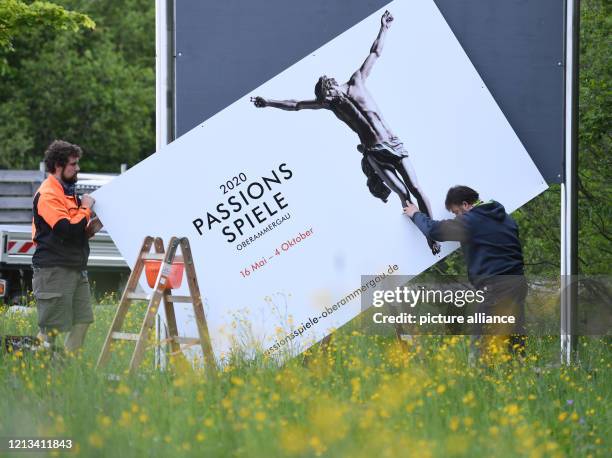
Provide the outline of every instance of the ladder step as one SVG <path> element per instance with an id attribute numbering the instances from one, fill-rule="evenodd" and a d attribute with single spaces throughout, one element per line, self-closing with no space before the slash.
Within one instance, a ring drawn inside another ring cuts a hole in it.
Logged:
<path id="1" fill-rule="evenodd" d="M 165 258 L 166 254 L 164 253 L 145 253 L 141 255 L 141 259 L 148 260 L 154 260 L 163 261 Z M 181 255 L 176 255 L 174 258 L 173 262 L 183 262 L 184 260 L 183 256 Z"/>
<path id="2" fill-rule="evenodd" d="M 130 300 L 137 300 L 150 301 L 151 297 L 150 295 L 145 293 L 140 293 L 132 292 L 127 294 L 127 299 Z"/>
<path id="3" fill-rule="evenodd" d="M 180 344 L 189 344 L 193 345 L 201 343 L 199 338 L 181 337 L 174 337 L 175 342 L 176 341 Z"/>
<path id="4" fill-rule="evenodd" d="M 111 336 L 111 338 L 115 339 L 116 340 L 127 340 L 136 341 L 138 340 L 140 335 L 135 333 L 114 332 L 113 332 Z"/>
<path id="5" fill-rule="evenodd" d="M 165 297 L 168 302 L 177 303 L 192 303 L 194 299 L 190 296 L 169 295 Z"/>
<path id="6" fill-rule="evenodd" d="M 165 253 L 144 253 L 141 255 L 141 259 L 148 260 L 163 260 L 165 257 Z"/>

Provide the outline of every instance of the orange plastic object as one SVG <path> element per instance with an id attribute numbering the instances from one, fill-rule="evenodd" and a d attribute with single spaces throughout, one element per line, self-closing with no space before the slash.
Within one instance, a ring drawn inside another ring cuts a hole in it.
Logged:
<path id="1" fill-rule="evenodd" d="M 184 270 L 184 263 L 179 261 L 172 262 L 170 273 L 167 277 L 167 281 L 166 285 L 163 285 L 163 289 L 175 289 L 180 288 Z M 145 264 L 145 271 L 147 282 L 150 287 L 154 287 L 157 279 L 161 263 L 159 260 L 144 260 Z"/>

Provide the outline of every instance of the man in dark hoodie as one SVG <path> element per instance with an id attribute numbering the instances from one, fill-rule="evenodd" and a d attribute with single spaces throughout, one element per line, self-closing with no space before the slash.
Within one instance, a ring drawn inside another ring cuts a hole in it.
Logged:
<path id="1" fill-rule="evenodd" d="M 506 333 L 507 329 L 477 329 L 476 333 L 509 334 L 509 348 L 512 353 L 524 354 L 524 307 L 527 291 L 527 284 L 524 274 L 524 265 L 517 224 L 506 212 L 504 206 L 495 201 L 481 202 L 478 192 L 466 186 L 455 186 L 448 190 L 445 202 L 446 209 L 457 215 L 455 219 L 437 221 L 430 218 L 419 210 L 414 204 L 408 204 L 404 209 L 404 213 L 410 217 L 414 223 L 425 236 L 436 241 L 460 241 L 467 265 L 469 280 L 475 288 L 485 290 L 485 300 L 477 311 L 491 315 L 515 315 L 516 324 Z"/>

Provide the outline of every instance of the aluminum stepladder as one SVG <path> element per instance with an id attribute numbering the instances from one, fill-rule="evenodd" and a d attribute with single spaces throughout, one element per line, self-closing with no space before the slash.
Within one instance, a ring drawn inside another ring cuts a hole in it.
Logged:
<path id="1" fill-rule="evenodd" d="M 109 361 L 112 350 L 111 346 L 113 341 L 135 341 L 136 345 L 129 366 L 129 374 L 133 374 L 143 360 L 160 303 L 163 301 L 169 336 L 165 341 L 169 343 L 173 355 L 181 352 L 181 343 L 190 346 L 197 345 L 201 347 L 208 372 L 212 374 L 216 373 L 216 366 L 205 316 L 190 246 L 187 238 L 172 237 L 165 252 L 162 239 L 158 237 L 146 236 L 134 267 L 130 275 L 111 326 L 106 338 L 97 362 L 97 369 L 105 366 Z M 174 303 L 192 303 L 199 338 L 179 337 L 174 308 Z M 130 333 L 122 332 L 122 327 L 127 313 L 133 301 L 149 301 L 139 333 Z M 184 261 L 184 272 L 190 292 L 189 296 L 172 295 L 172 290 L 166 288 L 173 261 Z M 157 260 L 162 262 L 152 293 L 149 295 L 135 292 L 145 265 L 145 260 Z M 180 245 L 182 257 L 176 254 Z M 151 252 L 153 246 L 155 251 Z"/>

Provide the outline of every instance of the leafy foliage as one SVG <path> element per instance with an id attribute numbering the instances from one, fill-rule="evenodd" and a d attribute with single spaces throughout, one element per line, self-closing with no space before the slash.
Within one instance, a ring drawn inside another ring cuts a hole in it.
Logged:
<path id="1" fill-rule="evenodd" d="M 42 28 L 56 30 L 68 30 L 75 32 L 82 28 L 92 29 L 96 26 L 91 18 L 81 13 L 69 11 L 54 3 L 43 1 L 36 1 L 30 4 L 17 0 L 1 0 L 0 5 L 0 55 L 4 55 L 9 52 L 14 51 L 14 40 L 19 37 L 27 37 L 33 29 Z M 2 64 L 7 64 L 3 59 Z"/>
<path id="2" fill-rule="evenodd" d="M 88 24 L 93 24 L 92 17 L 96 22 L 96 28 L 57 27 L 50 30 L 43 21 L 30 21 L 27 34 L 14 34 L 10 39 L 15 51 L 10 54 L 0 90 L 0 167 L 13 168 L 36 168 L 45 148 L 53 139 L 61 138 L 81 145 L 85 152 L 82 162 L 84 170 L 118 172 L 121 163 L 135 164 L 154 151 L 155 90 L 154 73 L 154 2 L 138 0 L 120 1 L 65 0 L 54 6 L 57 11 L 66 11 L 64 7 L 81 11 L 83 13 L 70 13 L 89 20 Z"/>
<path id="3" fill-rule="evenodd" d="M 603 0 L 591 0 L 582 2 L 580 81 L 579 186 L 579 251 L 581 271 L 586 274 L 609 274 L 612 263 L 612 214 L 612 169 L 611 148 L 612 102 L 610 85 L 612 70 L 612 64 L 609 58 L 610 40 L 612 29 L 611 2 Z"/>

